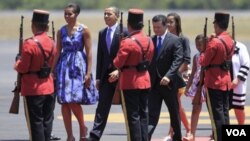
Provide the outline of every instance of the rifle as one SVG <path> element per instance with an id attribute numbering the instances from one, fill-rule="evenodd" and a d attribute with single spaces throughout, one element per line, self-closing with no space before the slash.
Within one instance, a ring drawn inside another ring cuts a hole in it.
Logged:
<path id="1" fill-rule="evenodd" d="M 234 41 L 235 39 L 235 28 L 234 21 L 234 17 L 232 15 L 231 19 L 232 17 L 232 37 Z"/>
<path id="2" fill-rule="evenodd" d="M 151 34 L 151 29 L 150 20 L 148 20 L 148 35 L 150 38 Z"/>
<path id="3" fill-rule="evenodd" d="M 17 81 L 15 83 L 15 87 L 13 91 L 12 92 L 14 93 L 14 97 L 13 97 L 11 105 L 9 111 L 9 113 L 16 114 L 20 113 L 19 112 L 20 95 L 21 87 L 21 75 L 19 72 L 17 75 Z M 23 21 L 24 17 L 22 15 L 21 17 L 20 31 L 19 40 L 19 54 L 21 54 L 22 47 L 23 41 Z"/>
<path id="4" fill-rule="evenodd" d="M 123 29 L 123 12 L 121 10 L 121 14 L 120 12 L 121 16 L 119 25 L 120 27 L 120 43 L 121 41 L 122 40 L 124 36 Z"/>
<path id="5" fill-rule="evenodd" d="M 116 86 L 116 87 L 112 101 L 112 104 L 117 105 L 121 104 L 121 92 L 118 87 L 119 85 L 119 79 L 118 82 Z M 119 44 L 120 44 L 124 36 L 123 29 L 123 12 L 119 13 L 121 14 L 120 22 L 119 27 L 120 25 L 120 35 Z"/>
<path id="6" fill-rule="evenodd" d="M 194 97 L 192 104 L 195 105 L 199 105 L 203 102 L 201 102 L 201 97 L 204 78 L 204 67 L 201 67 L 200 74 L 200 78 L 197 88 L 197 90 Z M 204 32 L 203 43 L 203 47 L 206 47 L 207 45 L 207 16 L 205 19 L 204 31 L 202 32 Z"/>
<path id="7" fill-rule="evenodd" d="M 52 20 L 52 38 L 55 42 L 55 35 L 54 22 Z"/>

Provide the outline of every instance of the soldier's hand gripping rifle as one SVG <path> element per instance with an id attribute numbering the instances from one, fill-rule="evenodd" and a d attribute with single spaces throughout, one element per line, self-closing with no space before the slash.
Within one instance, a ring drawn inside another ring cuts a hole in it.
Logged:
<path id="1" fill-rule="evenodd" d="M 19 72 L 17 75 L 17 79 L 15 83 L 15 87 L 13 91 L 11 91 L 15 94 L 14 95 L 9 111 L 9 113 L 16 114 L 20 113 L 19 112 L 20 95 L 21 87 L 21 75 Z M 21 16 L 20 32 L 19 39 L 19 50 L 18 52 L 20 56 L 21 54 L 23 42 L 23 18 L 25 17 Z"/>
<path id="2" fill-rule="evenodd" d="M 197 90 L 194 97 L 192 104 L 195 105 L 200 105 L 202 103 L 201 100 L 202 89 L 204 82 L 203 83 L 204 79 L 204 69 L 205 68 L 201 67 L 200 74 L 200 78 L 197 88 Z M 204 31 L 203 44 L 203 48 L 206 48 L 207 44 L 207 16 L 205 19 Z"/>
<path id="3" fill-rule="evenodd" d="M 116 86 L 116 87 L 112 101 L 112 104 L 121 104 L 121 92 L 118 87 L 119 85 L 119 79 L 118 82 Z M 121 44 L 121 42 L 124 37 L 123 26 L 123 12 L 119 13 L 121 14 L 120 19 L 120 25 L 119 23 L 120 29 L 120 34 L 119 43 L 119 47 Z"/>

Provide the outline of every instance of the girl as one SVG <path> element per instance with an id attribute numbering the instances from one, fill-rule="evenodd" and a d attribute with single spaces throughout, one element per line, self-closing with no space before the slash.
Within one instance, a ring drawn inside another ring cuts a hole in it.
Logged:
<path id="1" fill-rule="evenodd" d="M 200 75 L 201 67 L 199 63 L 200 52 L 203 50 L 203 37 L 205 37 L 201 34 L 200 34 L 196 36 L 195 40 L 196 48 L 199 52 L 194 55 L 193 60 L 193 64 L 191 74 L 187 83 L 186 89 L 185 91 L 185 95 L 192 98 L 193 100 L 192 104 L 193 104 L 192 112 L 191 117 L 191 134 L 189 134 L 189 136 L 184 137 L 183 140 L 186 141 L 194 141 L 195 139 L 195 133 L 197 125 L 199 119 L 199 115 L 201 111 L 202 106 L 201 102 L 205 101 L 205 96 L 204 98 L 205 92 L 203 88 L 202 87 L 201 94 L 201 99 L 194 101 L 196 95 L 196 94 L 200 79 Z"/>

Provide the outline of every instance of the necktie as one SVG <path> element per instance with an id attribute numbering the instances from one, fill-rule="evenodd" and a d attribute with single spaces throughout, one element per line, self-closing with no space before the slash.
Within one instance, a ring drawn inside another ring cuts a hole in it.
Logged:
<path id="1" fill-rule="evenodd" d="M 106 36 L 106 42 L 108 51 L 110 52 L 111 40 L 111 35 L 112 29 L 110 28 L 108 28 Z"/>
<path id="2" fill-rule="evenodd" d="M 158 37 L 158 44 L 156 49 L 157 51 L 157 55 L 159 55 L 160 49 L 162 45 L 162 42 L 161 39 L 162 41 L 161 37 Z"/>

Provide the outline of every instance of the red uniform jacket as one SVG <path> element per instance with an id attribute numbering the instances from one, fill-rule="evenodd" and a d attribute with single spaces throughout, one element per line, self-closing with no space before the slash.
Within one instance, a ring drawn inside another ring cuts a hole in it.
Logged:
<path id="1" fill-rule="evenodd" d="M 219 38 L 223 39 L 223 40 L 226 44 L 227 45 L 230 58 L 232 58 L 232 57 L 234 50 L 233 40 L 228 33 L 224 32 L 223 32 L 215 38 L 210 39 L 210 40 L 207 45 L 205 52 L 201 54 L 200 59 L 200 63 L 202 67 L 207 66 L 211 64 L 220 64 L 224 61 L 226 56 L 227 56 L 226 49 L 222 42 Z M 222 70 L 221 68 L 217 67 L 212 67 L 205 70 L 205 74 L 204 83 L 207 88 L 217 89 L 220 90 L 225 90 L 223 91 L 230 89 L 231 85 L 231 83 L 230 72 L 228 71 Z"/>
<path id="2" fill-rule="evenodd" d="M 15 69 L 20 73 L 22 74 L 21 85 L 21 95 L 24 96 L 42 95 L 46 95 L 53 94 L 54 90 L 54 88 L 53 77 L 51 76 L 42 79 L 38 78 L 37 74 L 31 73 L 32 74 L 27 74 L 27 72 L 31 71 L 36 72 L 34 71 L 39 71 L 41 67 L 42 67 L 44 62 L 44 58 L 40 49 L 37 45 L 33 38 L 29 38 L 24 41 L 21 55 L 21 59 L 17 61 L 15 65 Z M 45 33 L 41 33 L 34 36 L 41 44 L 42 45 L 46 55 L 48 57 L 51 51 L 54 46 L 54 41 Z M 49 66 L 52 66 L 52 63 L 54 59 L 54 56 L 56 49 L 55 47 L 49 61 Z"/>
<path id="3" fill-rule="evenodd" d="M 115 67 L 119 69 L 120 69 L 124 66 L 136 66 L 142 60 L 142 56 L 143 54 L 140 47 L 135 41 L 131 39 L 133 37 L 137 39 L 141 44 L 143 46 L 143 50 L 146 52 L 148 45 L 149 44 L 150 44 L 148 53 L 147 54 L 146 58 L 151 62 L 153 56 L 154 50 L 154 46 L 152 41 L 150 37 L 146 36 L 142 31 L 137 31 L 139 32 L 134 32 L 130 37 L 123 40 L 122 40 L 120 48 L 116 57 L 113 62 Z M 150 76 L 148 71 L 140 72 L 137 71 L 136 68 L 129 68 L 123 70 L 120 75 L 119 83 L 120 89 L 124 90 L 133 89 L 147 89 L 151 87 L 150 80 Z"/>

